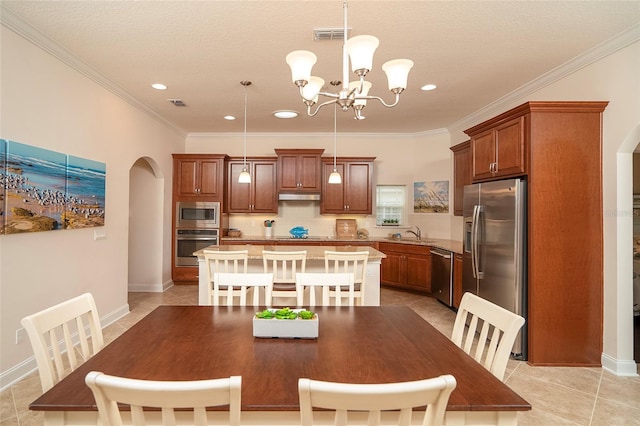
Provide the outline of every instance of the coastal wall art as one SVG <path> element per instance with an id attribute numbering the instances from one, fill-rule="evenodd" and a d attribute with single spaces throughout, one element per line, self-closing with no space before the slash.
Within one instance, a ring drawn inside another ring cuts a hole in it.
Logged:
<path id="1" fill-rule="evenodd" d="M 449 181 L 433 181 L 431 182 L 414 182 L 414 213 L 449 213 Z"/>
<path id="2" fill-rule="evenodd" d="M 67 160 L 66 198 L 67 206 L 64 217 L 64 225 L 66 229 L 73 229 L 91 227 L 104 226 L 105 187 L 106 173 L 106 164 L 68 155 Z"/>
<path id="3" fill-rule="evenodd" d="M 6 140 L 0 138 L 0 235 L 4 234 L 5 210 L 5 198 L 6 188 L 5 184 L 6 168 Z"/>
<path id="4" fill-rule="evenodd" d="M 4 141 L 6 149 L 6 160 L 2 176 L 5 190 L 3 204 L 3 234 L 9 234 L 104 226 L 106 169 L 105 164 L 11 141 Z"/>

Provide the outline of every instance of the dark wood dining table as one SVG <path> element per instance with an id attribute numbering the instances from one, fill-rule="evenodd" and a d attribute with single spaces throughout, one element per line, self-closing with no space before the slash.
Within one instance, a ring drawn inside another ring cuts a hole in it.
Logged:
<path id="1" fill-rule="evenodd" d="M 300 339 L 254 338 L 252 331 L 252 320 L 257 307 L 160 306 L 149 314 L 31 404 L 29 409 L 45 412 L 45 424 L 96 424 L 97 410 L 92 394 L 83 380 L 89 371 L 96 370 L 109 374 L 147 380 L 193 380 L 236 376 L 242 376 L 241 406 L 243 424 L 299 424 L 298 379 L 303 377 L 319 380 L 354 383 L 382 383 L 417 380 L 450 373 L 457 379 L 457 387 L 450 396 L 445 425 L 484 423 L 517 425 L 517 411 L 531 410 L 531 405 L 485 369 L 411 309 L 404 306 L 356 307 L 317 307 L 319 334 L 317 339 Z M 209 415 L 213 418 L 225 414 L 213 408 Z"/>

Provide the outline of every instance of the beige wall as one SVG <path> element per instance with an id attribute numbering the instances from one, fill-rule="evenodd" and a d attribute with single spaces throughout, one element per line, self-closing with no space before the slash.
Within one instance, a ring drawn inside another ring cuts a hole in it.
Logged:
<path id="1" fill-rule="evenodd" d="M 0 236 L 0 336 L 0 355 L 1 387 L 36 366 L 23 364 L 33 355 L 28 340 L 16 345 L 15 337 L 21 318 L 56 303 L 88 291 L 94 294 L 103 322 L 128 312 L 127 295 L 129 220 L 129 170 L 139 157 L 149 157 L 157 163 L 160 173 L 168 178 L 160 192 L 163 226 L 155 240 L 161 245 L 162 266 L 156 278 L 165 281 L 170 280 L 170 248 L 171 152 L 183 151 L 184 136 L 131 105 L 3 26 L 1 31 L 1 137 L 23 143 L 106 163 L 106 209 L 105 226 L 100 228 L 44 232 Z M 95 229 L 106 234 L 106 239 L 94 240 Z"/>

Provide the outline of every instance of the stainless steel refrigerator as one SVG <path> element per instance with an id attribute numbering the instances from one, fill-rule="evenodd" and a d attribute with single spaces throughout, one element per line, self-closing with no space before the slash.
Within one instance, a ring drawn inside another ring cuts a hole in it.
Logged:
<path id="1" fill-rule="evenodd" d="M 464 187 L 463 210 L 464 229 L 463 246 L 463 292 L 471 292 L 504 308 L 526 318 L 527 306 L 526 223 L 526 181 L 519 179 L 506 180 L 468 185 Z M 527 336 L 525 323 L 514 345 L 513 356 L 519 359 L 527 359 Z"/>

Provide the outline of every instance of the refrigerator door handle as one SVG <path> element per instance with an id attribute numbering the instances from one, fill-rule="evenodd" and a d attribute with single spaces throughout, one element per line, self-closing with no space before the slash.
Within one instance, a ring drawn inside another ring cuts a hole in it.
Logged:
<path id="1" fill-rule="evenodd" d="M 479 250 L 480 244 L 479 240 L 480 224 L 480 215 L 483 210 L 482 205 L 475 205 L 473 213 L 471 236 L 472 242 L 471 254 L 472 262 L 472 266 L 474 277 L 478 279 L 483 279 L 483 273 L 480 269 L 480 255 Z"/>

